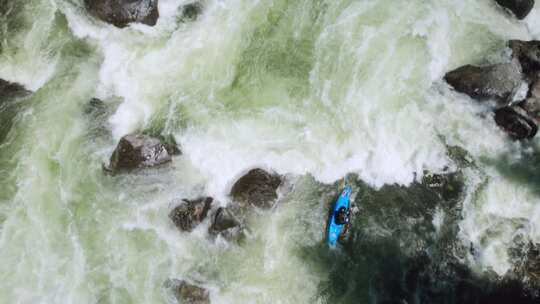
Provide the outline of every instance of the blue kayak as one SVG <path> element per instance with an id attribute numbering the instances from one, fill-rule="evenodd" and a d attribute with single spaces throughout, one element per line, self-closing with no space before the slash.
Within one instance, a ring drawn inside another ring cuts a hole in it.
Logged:
<path id="1" fill-rule="evenodd" d="M 350 208 L 350 197 L 352 190 L 351 186 L 346 186 L 342 192 L 340 196 L 334 205 L 332 211 L 328 225 L 328 233 L 327 237 L 328 241 L 328 246 L 335 247 L 338 239 L 345 225 L 336 223 L 336 216 L 338 211 L 341 207 L 345 207 L 348 211 Z"/>

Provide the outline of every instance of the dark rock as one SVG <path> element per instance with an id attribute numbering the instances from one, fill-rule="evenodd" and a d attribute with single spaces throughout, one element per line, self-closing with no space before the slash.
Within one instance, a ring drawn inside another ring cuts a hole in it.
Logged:
<path id="1" fill-rule="evenodd" d="M 208 290 L 198 286 L 189 283 L 183 280 L 173 279 L 175 280 L 168 280 L 165 284 L 166 287 L 172 289 L 174 295 L 179 303 L 196 304 L 210 304 L 210 298 Z"/>
<path id="2" fill-rule="evenodd" d="M 495 0 L 499 5 L 509 10 L 519 19 L 524 19 L 530 12 L 534 6 L 534 0 Z"/>
<path id="3" fill-rule="evenodd" d="M 0 79 L 0 143 L 3 142 L 10 131 L 15 119 L 16 115 L 21 111 L 22 107 L 22 102 L 26 96 L 32 94 L 22 86 L 18 84 L 5 81 L 5 80 Z"/>
<path id="4" fill-rule="evenodd" d="M 521 85 L 523 80 L 520 68 L 517 63 L 507 63 L 481 67 L 469 65 L 461 67 L 446 74 L 444 78 L 446 82 L 452 86 L 457 91 L 466 94 L 475 99 L 482 100 L 487 100 L 492 99 L 498 101 L 499 104 L 505 105 L 512 101 L 512 99 Z"/>
<path id="5" fill-rule="evenodd" d="M 203 7 L 201 3 L 199 2 L 194 2 L 183 6 L 182 11 L 182 21 L 193 21 L 197 19 L 198 17 L 202 12 Z"/>
<path id="6" fill-rule="evenodd" d="M 151 167 L 163 164 L 172 161 L 171 157 L 167 150 L 165 145 L 158 139 L 153 137 L 137 134 L 123 136 L 110 159 L 110 164 L 107 169 L 113 172 L 124 170 L 131 170 L 139 168 Z"/>
<path id="7" fill-rule="evenodd" d="M 526 111 L 527 115 L 536 123 L 536 125 L 540 124 L 540 80 L 536 76 L 530 86 L 528 94 L 527 99 L 518 104 L 522 109 Z"/>
<path id="8" fill-rule="evenodd" d="M 152 26 L 156 24 L 159 16 L 158 7 L 158 0 L 84 0 L 85 4 L 88 10 L 96 17 L 106 22 L 121 28 L 126 26 L 130 23 L 141 23 Z"/>
<path id="9" fill-rule="evenodd" d="M 499 109 L 495 111 L 495 122 L 515 140 L 530 139 L 536 135 L 538 128 L 534 121 L 527 115 L 526 111 L 519 107 L 515 106 L 516 107 L 506 107 Z"/>
<path id="10" fill-rule="evenodd" d="M 529 98 L 524 102 L 519 105 L 522 108 L 526 111 L 528 115 L 537 125 L 540 124 L 540 99 L 538 98 Z"/>
<path id="11" fill-rule="evenodd" d="M 27 90 L 21 85 L 14 83 L 13 83 L 0 79 L 0 105 L 6 101 L 6 100 L 16 98 L 23 97 L 28 95 L 32 93 L 31 92 Z"/>
<path id="12" fill-rule="evenodd" d="M 512 50 L 512 57 L 518 60 L 521 66 L 523 72 L 531 77 L 535 75 L 540 69 L 540 41 L 532 41 L 510 40 L 508 43 L 509 48 Z"/>
<path id="13" fill-rule="evenodd" d="M 531 286 L 536 286 L 534 287 L 540 288 L 540 245 L 536 244 L 530 243 L 527 249 L 526 253 L 526 257 L 523 261 L 523 263 L 520 268 L 521 273 L 523 278 L 527 280 Z"/>
<path id="14" fill-rule="evenodd" d="M 281 183 L 281 177 L 275 174 L 269 173 L 261 169 L 253 169 L 238 180 L 233 186 L 231 191 L 231 195 L 234 200 L 242 205 L 245 205 L 249 204 L 253 206 L 265 209 L 271 208 L 277 197 L 276 191 Z"/>
<path id="15" fill-rule="evenodd" d="M 508 250 L 510 262 L 514 265 L 511 273 L 510 271 L 508 277 L 525 283 L 525 287 L 529 290 L 534 292 L 536 296 L 540 296 L 540 244 L 536 244 L 530 241 L 524 241 L 518 236 L 513 245 Z"/>
<path id="16" fill-rule="evenodd" d="M 191 231 L 206 218 L 207 215 L 212 206 L 213 198 L 209 197 L 205 197 L 194 200 L 183 200 L 183 203 L 172 210 L 169 215 L 169 218 L 173 221 L 177 228 L 183 231 Z"/>
<path id="17" fill-rule="evenodd" d="M 223 234 L 233 234 L 239 230 L 241 225 L 240 221 L 237 218 L 234 214 L 234 211 L 229 207 L 226 208 L 220 207 L 216 212 L 213 218 L 211 227 L 210 227 L 209 231 L 212 235 Z"/>

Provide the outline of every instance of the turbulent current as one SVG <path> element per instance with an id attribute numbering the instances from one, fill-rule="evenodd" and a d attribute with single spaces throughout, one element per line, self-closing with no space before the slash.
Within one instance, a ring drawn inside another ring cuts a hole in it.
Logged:
<path id="1" fill-rule="evenodd" d="M 490 0 L 206 0 L 197 18 L 182 16 L 187 0 L 159 0 L 160 18 L 154 27 L 136 23 L 121 29 L 97 20 L 87 12 L 82 0 L 0 0 L 0 78 L 23 85 L 34 93 L 17 101 L 9 131 L 0 144 L 0 303 L 177 303 L 166 285 L 168 279 L 188 280 L 209 290 L 211 303 L 478 303 L 503 288 L 498 285 L 520 265 L 524 243 L 540 243 L 540 139 L 525 143 L 514 142 L 492 122 L 494 115 L 464 95 L 455 92 L 441 79 L 448 70 L 470 63 L 502 62 L 508 55 L 504 50 L 507 39 L 540 39 L 540 9 L 538 5 L 524 21 L 517 21 Z M 212 195 L 223 207 L 230 203 L 230 187 L 241 174 L 254 167 L 267 168 L 285 176 L 275 208 L 250 216 L 248 237 L 237 243 L 207 235 L 208 220 L 190 233 L 179 232 L 167 216 L 177 199 Z M 170 165 L 111 177 L 101 169 L 123 135 L 142 130 L 156 130 L 173 135 L 183 152 Z M 355 203 L 361 212 L 355 215 L 351 242 L 333 251 L 324 244 L 327 209 L 344 183 L 353 184 Z M 425 173 L 455 172 L 463 182 L 441 198 L 423 183 Z M 456 149 L 466 158 L 466 166 L 450 153 Z M 104 106 L 92 107 L 91 98 L 103 100 Z"/>

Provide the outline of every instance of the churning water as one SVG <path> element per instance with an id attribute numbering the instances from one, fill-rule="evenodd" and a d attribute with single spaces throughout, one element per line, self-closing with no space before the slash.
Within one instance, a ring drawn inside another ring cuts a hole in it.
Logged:
<path id="1" fill-rule="evenodd" d="M 169 277 L 198 282 L 210 291 L 212 303 L 464 303 L 450 273 L 411 286 L 408 272 L 423 267 L 422 252 L 440 262 L 456 260 L 476 277 L 502 277 L 514 268 L 512 250 L 521 243 L 540 242 L 540 167 L 539 140 L 526 144 L 513 143 L 493 122 L 489 112 L 463 95 L 451 91 L 441 79 L 446 71 L 465 64 L 504 61 L 507 39 L 540 39 L 540 8 L 536 8 L 523 23 L 514 20 L 489 0 L 407 0 L 206 0 L 197 20 L 182 18 L 182 6 L 191 1 L 163 0 L 159 1 L 160 19 L 155 27 L 136 24 L 122 30 L 95 20 L 85 10 L 81 0 L 0 0 L 0 78 L 20 83 L 35 93 L 19 102 L 13 126 L 0 146 L 0 303 L 175 303 L 163 284 Z M 231 185 L 240 174 L 251 167 L 267 167 L 287 176 L 277 207 L 250 219 L 250 234 L 243 243 L 208 238 L 204 224 L 191 233 L 180 233 L 166 217 L 175 199 L 209 194 L 226 206 Z M 149 128 L 173 134 L 184 152 L 170 166 L 121 176 L 105 176 L 101 168 L 122 135 Z M 324 247 L 324 226 L 327 209 L 348 173 L 354 181 L 356 202 L 362 210 L 356 220 L 352 243 L 334 253 Z M 440 173 L 447 169 L 460 172 L 465 183 L 461 194 L 433 206 L 426 202 L 432 194 L 417 182 L 425 171 Z M 465 149 L 474 165 L 463 169 L 446 152 L 451 145 Z M 105 101 L 106 108 L 89 109 L 88 101 L 95 96 Z M 446 250 L 446 245 L 462 249 Z"/>

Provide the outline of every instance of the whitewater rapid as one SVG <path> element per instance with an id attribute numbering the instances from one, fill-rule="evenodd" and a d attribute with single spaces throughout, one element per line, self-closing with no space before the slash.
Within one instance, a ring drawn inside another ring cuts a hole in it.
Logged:
<path id="1" fill-rule="evenodd" d="M 467 265 L 479 273 L 491 270 L 502 276 L 513 268 L 509 252 L 518 239 L 540 243 L 540 199 L 534 173 L 539 146 L 538 138 L 528 144 L 513 143 L 492 121 L 491 113 L 462 94 L 455 93 L 441 80 L 445 72 L 467 63 L 503 62 L 508 54 L 503 51 L 507 39 L 539 39 L 540 9 L 537 5 L 523 23 L 511 18 L 490 1 L 290 0 L 205 0 L 202 13 L 194 22 L 180 19 L 182 6 L 192 1 L 159 0 L 160 19 L 155 27 L 135 24 L 121 30 L 90 17 L 80 0 L 7 1 L 10 9 L 2 15 L 0 78 L 19 83 L 35 92 L 26 102 L 5 142 L 0 145 L 0 303 L 171 303 L 175 300 L 162 287 L 167 278 L 178 278 L 199 282 L 210 290 L 212 303 L 327 303 L 318 287 L 329 275 L 303 260 L 302 249 L 322 243 L 326 196 L 320 196 L 318 183 L 332 183 L 352 172 L 375 189 L 388 184 L 410 185 L 426 171 L 458 170 L 447 154 L 447 146 L 461 146 L 471 155 L 477 167 L 465 170 L 466 190 L 459 227 L 460 243 L 476 250 L 465 258 Z M 255 167 L 269 168 L 289 177 L 291 184 L 275 210 L 251 220 L 251 240 L 240 245 L 207 238 L 206 223 L 190 234 L 178 232 L 166 216 L 176 199 L 210 195 L 226 206 L 231 185 L 243 171 Z M 170 167 L 117 177 L 105 176 L 101 169 L 121 136 L 144 129 L 159 129 L 174 135 L 183 152 Z M 109 112 L 102 118 L 90 117 L 82 111 L 92 97 L 103 99 Z M 446 215 L 437 214 L 438 226 Z"/>

